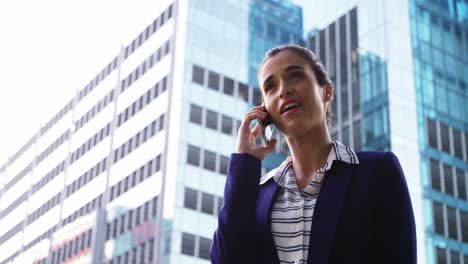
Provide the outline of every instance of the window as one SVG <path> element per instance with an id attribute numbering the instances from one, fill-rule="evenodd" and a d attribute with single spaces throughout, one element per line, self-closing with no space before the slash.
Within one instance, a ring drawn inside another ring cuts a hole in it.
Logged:
<path id="1" fill-rule="evenodd" d="M 454 188 L 452 172 L 452 167 L 448 165 L 444 164 L 443 165 L 443 169 L 445 188 L 445 193 L 449 194 L 453 196 L 454 196 Z"/>
<path id="2" fill-rule="evenodd" d="M 188 147 L 187 159 L 187 163 L 192 165 L 199 166 L 200 166 L 200 148 L 190 145 Z"/>
<path id="3" fill-rule="evenodd" d="M 224 156 L 221 155 L 220 158 L 220 164 L 219 173 L 226 175 L 227 175 L 227 171 L 229 159 L 228 157 Z"/>
<path id="4" fill-rule="evenodd" d="M 428 138 L 428 142 L 429 146 L 437 149 L 438 148 L 437 143 L 437 132 L 436 123 L 435 121 L 431 119 L 427 119 L 427 124 Z"/>
<path id="5" fill-rule="evenodd" d="M 133 211 L 131 210 L 127 213 L 129 214 L 128 217 L 128 221 L 127 225 L 128 223 L 127 228 L 128 230 L 132 229 L 133 213 Z"/>
<path id="6" fill-rule="evenodd" d="M 205 150 L 204 153 L 204 168 L 208 170 L 215 171 L 216 163 L 216 154 L 213 152 Z"/>
<path id="7" fill-rule="evenodd" d="M 458 130 L 454 129 L 453 128 L 453 133 L 454 151 L 455 156 L 459 158 L 459 159 L 463 159 L 463 152 L 462 147 L 463 149 L 462 142 L 462 132 Z"/>
<path id="8" fill-rule="evenodd" d="M 432 189 L 434 189 L 440 191 L 441 191 L 441 183 L 439 167 L 439 162 L 433 159 L 431 159 L 429 160 L 430 166 L 431 181 Z"/>
<path id="9" fill-rule="evenodd" d="M 222 115 L 222 120 L 221 129 L 223 133 L 230 135 L 232 134 L 233 125 L 233 121 L 232 118 L 228 117 L 224 115 Z"/>
<path id="10" fill-rule="evenodd" d="M 182 233 L 182 238 L 181 253 L 186 255 L 193 256 L 194 256 L 195 250 L 194 252 L 195 244 L 195 236 L 190 234 L 184 233 Z"/>
<path id="11" fill-rule="evenodd" d="M 460 215 L 461 231 L 461 238 L 464 243 L 467 243 L 468 241 L 468 212 L 462 211 L 460 211 Z"/>
<path id="12" fill-rule="evenodd" d="M 270 39 L 275 40 L 276 40 L 276 30 L 274 25 L 270 23 L 267 23 L 267 35 Z"/>
<path id="13" fill-rule="evenodd" d="M 460 256 L 459 252 L 456 251 L 452 251 L 451 249 L 450 254 L 451 264 L 460 264 Z"/>
<path id="14" fill-rule="evenodd" d="M 185 188 L 184 201 L 184 207 L 190 209 L 197 210 L 197 201 L 198 191 L 195 190 L 190 188 Z"/>
<path id="15" fill-rule="evenodd" d="M 466 188 L 466 179 L 464 174 L 464 170 L 457 168 L 456 169 L 456 176 L 458 193 L 458 197 L 465 200 L 467 199 Z"/>
<path id="16" fill-rule="evenodd" d="M 223 93 L 232 96 L 234 92 L 234 81 L 231 79 L 227 77 L 224 77 L 224 84 Z"/>
<path id="17" fill-rule="evenodd" d="M 190 121 L 197 124 L 202 124 L 202 108 L 196 105 L 191 104 L 190 107 Z"/>
<path id="18" fill-rule="evenodd" d="M 210 128 L 214 130 L 217 130 L 217 124 L 218 114 L 216 112 L 209 110 L 207 110 L 206 115 L 206 127 Z"/>
<path id="19" fill-rule="evenodd" d="M 209 239 L 204 238 L 200 237 L 199 240 L 199 258 L 210 260 L 209 252 L 210 250 L 211 244 L 211 240 Z"/>
<path id="20" fill-rule="evenodd" d="M 436 247 L 436 253 L 437 263 L 443 264 L 441 263 L 447 263 L 446 254 L 446 250 L 442 248 Z"/>
<path id="21" fill-rule="evenodd" d="M 458 238 L 457 226 L 457 222 L 456 209 L 451 207 L 447 207 L 447 216 L 448 230 L 448 234 L 450 238 L 457 240 Z"/>
<path id="22" fill-rule="evenodd" d="M 433 202 L 433 207 L 434 227 L 434 232 L 439 234 L 444 235 L 444 221 L 443 208 L 442 204 L 435 202 Z"/>
<path id="23" fill-rule="evenodd" d="M 440 127 L 442 151 L 449 153 L 450 153 L 450 148 L 449 131 L 449 127 L 446 125 L 442 123 L 440 123 Z"/>
<path id="24" fill-rule="evenodd" d="M 210 71 L 209 70 L 208 79 L 208 87 L 214 90 L 218 91 L 219 89 L 219 75 L 217 73 Z"/>
<path id="25" fill-rule="evenodd" d="M 202 199 L 201 210 L 203 213 L 212 214 L 213 214 L 214 208 L 214 196 L 210 194 L 204 193 L 202 193 Z"/>
<path id="26" fill-rule="evenodd" d="M 192 71 L 192 81 L 201 85 L 204 85 L 204 69 L 198 66 L 194 65 Z"/>
<path id="27" fill-rule="evenodd" d="M 246 102 L 248 102 L 248 86 L 246 84 L 239 82 L 238 90 L 238 94 L 239 98 L 243 99 Z"/>
<path id="28" fill-rule="evenodd" d="M 256 105 L 261 105 L 262 101 L 262 97 L 261 92 L 259 88 L 254 88 L 253 91 L 253 104 Z"/>
<path id="29" fill-rule="evenodd" d="M 223 199 L 222 197 L 218 197 L 218 202 L 217 207 L 218 205 L 216 212 L 217 213 L 219 213 L 220 210 L 223 205 Z"/>
<path id="30" fill-rule="evenodd" d="M 166 116 L 162 115 L 159 120 L 159 131 L 161 131 L 164 127 L 164 117 Z"/>

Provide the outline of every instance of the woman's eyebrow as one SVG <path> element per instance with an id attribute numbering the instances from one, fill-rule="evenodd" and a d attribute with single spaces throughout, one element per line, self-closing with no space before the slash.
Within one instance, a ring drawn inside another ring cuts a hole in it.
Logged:
<path id="1" fill-rule="evenodd" d="M 271 79 L 273 79 L 273 75 L 269 75 L 264 81 L 262 87 L 266 87 L 264 86 L 269 82 L 270 82 Z"/>
<path id="2" fill-rule="evenodd" d="M 304 68 L 298 65 L 292 65 L 287 67 L 286 67 L 285 71 L 287 72 L 300 69 L 300 70 L 304 70 Z"/>

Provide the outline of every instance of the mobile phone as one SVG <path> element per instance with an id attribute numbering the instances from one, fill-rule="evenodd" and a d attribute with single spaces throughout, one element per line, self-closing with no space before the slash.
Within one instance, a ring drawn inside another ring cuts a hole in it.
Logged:
<path id="1" fill-rule="evenodd" d="M 269 143 L 272 135 L 272 131 L 270 128 L 269 132 L 269 136 L 267 138 L 267 131 L 268 126 L 272 125 L 273 123 L 272 119 L 267 110 L 265 108 L 264 112 L 268 113 L 267 114 L 266 118 L 262 120 L 258 119 L 258 122 L 260 126 L 261 130 L 261 134 L 263 141 L 265 145 Z M 263 103 L 262 104 L 263 106 Z"/>

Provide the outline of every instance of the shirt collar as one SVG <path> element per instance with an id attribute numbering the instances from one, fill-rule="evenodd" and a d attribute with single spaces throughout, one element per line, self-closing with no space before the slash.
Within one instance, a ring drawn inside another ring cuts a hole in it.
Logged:
<path id="1" fill-rule="evenodd" d="M 355 152 L 351 147 L 347 146 L 336 140 L 334 140 L 326 161 L 325 165 L 317 171 L 323 173 L 329 170 L 332 165 L 334 160 L 339 160 L 345 162 L 349 164 L 359 164 L 358 158 Z M 273 169 L 261 177 L 260 181 L 260 185 L 266 183 L 269 179 L 274 178 L 277 183 L 281 186 L 284 187 L 286 183 L 285 181 L 286 177 L 284 177 L 287 172 L 291 169 L 292 165 L 292 157 L 288 156 L 277 168 Z"/>

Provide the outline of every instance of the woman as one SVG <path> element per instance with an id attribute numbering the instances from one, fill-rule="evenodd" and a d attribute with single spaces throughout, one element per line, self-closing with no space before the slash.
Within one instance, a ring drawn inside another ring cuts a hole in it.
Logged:
<path id="1" fill-rule="evenodd" d="M 333 87 L 321 62 L 310 50 L 293 45 L 275 47 L 267 52 L 259 68 L 258 79 L 265 105 L 252 108 L 244 117 L 239 129 L 236 153 L 231 155 L 224 195 L 224 204 L 219 214 L 219 224 L 214 236 L 211 252 L 211 263 L 416 263 L 416 246 L 414 217 L 405 178 L 397 157 L 391 152 L 362 151 L 358 153 L 337 141 L 332 141 L 329 134 L 327 121 L 330 117 L 330 107 L 333 97 Z M 261 177 L 261 162 L 274 148 L 277 141 L 272 140 L 264 146 L 255 145 L 255 141 L 261 130 L 257 124 L 251 131 L 250 124 L 254 119 L 263 120 L 267 117 L 266 109 L 276 127 L 284 136 L 291 154 L 280 166 Z"/>

